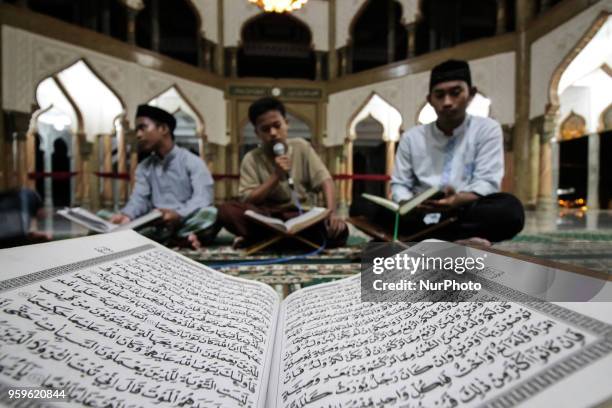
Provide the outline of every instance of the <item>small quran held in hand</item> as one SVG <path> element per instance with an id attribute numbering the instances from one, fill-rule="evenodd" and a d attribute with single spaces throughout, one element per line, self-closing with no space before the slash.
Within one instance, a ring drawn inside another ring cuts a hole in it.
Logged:
<path id="1" fill-rule="evenodd" d="M 307 407 L 429 407 L 516 406 L 526 403 L 532 406 L 594 406 L 612 396 L 609 377 L 612 367 L 612 322 L 608 303 L 565 303 L 535 302 L 505 284 L 519 274 L 519 282 L 543 272 L 527 262 L 487 253 L 488 271 L 480 279 L 487 289 L 459 302 L 361 302 L 361 275 L 300 289 L 284 299 L 268 284 L 223 274 L 130 231 L 0 250 L 0 264 L 3 274 L 0 283 L 0 389 L 30 388 L 61 391 L 63 398 L 47 403 L 51 406 L 274 408 Z M 593 278 L 576 275 L 577 286 Z M 9 404 L 7 391 L 2 392 L 0 405 Z M 525 301 L 511 300 L 517 295 Z"/>
<path id="2" fill-rule="evenodd" d="M 362 194 L 362 197 L 386 208 L 390 210 L 398 213 L 403 216 L 427 200 L 432 199 L 443 198 L 443 193 L 436 187 L 431 187 L 406 202 L 400 204 L 382 197 L 377 196 L 365 193 Z"/>
<path id="3" fill-rule="evenodd" d="M 161 217 L 162 213 L 156 209 L 145 215 L 125 224 L 114 224 L 81 207 L 74 207 L 72 208 L 67 208 L 57 211 L 57 213 L 70 220 L 89 229 L 89 230 L 100 233 L 105 233 L 117 231 L 133 229 L 142 226 L 155 220 Z"/>
<path id="4" fill-rule="evenodd" d="M 286 221 L 276 218 L 263 215 L 250 210 L 245 211 L 245 215 L 258 222 L 273 229 L 288 235 L 294 235 L 326 218 L 329 214 L 330 210 L 320 207 L 315 207 L 304 213 Z"/>

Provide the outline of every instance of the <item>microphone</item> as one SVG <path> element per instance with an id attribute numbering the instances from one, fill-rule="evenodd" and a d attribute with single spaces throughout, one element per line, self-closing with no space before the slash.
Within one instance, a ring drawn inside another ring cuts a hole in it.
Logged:
<path id="1" fill-rule="evenodd" d="M 273 145 L 273 152 L 276 157 L 281 156 L 286 154 L 286 149 L 284 144 L 280 142 L 279 142 Z M 286 178 L 290 188 L 293 189 L 294 187 L 294 183 L 288 171 L 286 174 Z"/>

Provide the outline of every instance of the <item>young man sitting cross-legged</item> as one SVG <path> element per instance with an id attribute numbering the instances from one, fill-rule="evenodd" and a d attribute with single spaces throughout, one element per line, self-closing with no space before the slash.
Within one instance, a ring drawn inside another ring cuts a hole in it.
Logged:
<path id="1" fill-rule="evenodd" d="M 325 198 L 326 207 L 330 210 L 329 216 L 322 222 L 314 225 L 300 233 L 314 242 L 320 242 L 325 239 L 327 247 L 335 247 L 344 245 L 348 236 L 348 226 L 335 214 L 336 204 L 334 183 L 327 169 L 313 148 L 306 140 L 298 138 L 288 139 L 288 124 L 284 105 L 276 98 L 263 98 L 250 105 L 249 117 L 262 144 L 247 154 L 241 162 L 239 188 L 240 202 L 227 202 L 219 207 L 218 219 L 225 228 L 237 236 L 234 246 L 241 247 L 253 244 L 263 239 L 267 231 L 243 213 L 249 209 L 261 214 L 286 220 L 298 216 L 298 206 L 305 207 L 308 193 L 322 191 Z M 281 143 L 284 147 L 284 154 L 274 154 L 274 145 Z M 294 183 L 293 190 L 288 183 L 290 177 Z"/>

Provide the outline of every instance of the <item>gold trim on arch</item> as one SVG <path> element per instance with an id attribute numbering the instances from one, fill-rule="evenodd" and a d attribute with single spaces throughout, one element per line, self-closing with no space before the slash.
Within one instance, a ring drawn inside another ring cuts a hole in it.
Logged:
<path id="1" fill-rule="evenodd" d="M 599 116 L 598 121 L 598 132 L 602 132 L 610 130 L 612 130 L 612 126 L 608 127 L 606 127 L 605 118 L 608 114 L 612 115 L 612 103 L 611 103 L 605 108 L 604 108 Z"/>
<path id="2" fill-rule="evenodd" d="M 611 12 L 601 12 L 578 41 L 572 48 L 553 72 L 550 80 L 549 89 L 549 108 L 546 110 L 556 111 L 560 105 L 558 89 L 561 77 L 573 60 L 582 52 L 585 47 L 603 26 L 612 14 Z"/>
<path id="3" fill-rule="evenodd" d="M 586 119 L 581 115 L 571 110 L 561 122 L 560 124 L 559 131 L 561 141 L 571 140 L 586 136 L 588 132 L 586 126 Z M 579 129 L 569 129 L 565 130 L 564 127 L 573 120 L 574 121 L 579 121 L 582 127 Z"/>

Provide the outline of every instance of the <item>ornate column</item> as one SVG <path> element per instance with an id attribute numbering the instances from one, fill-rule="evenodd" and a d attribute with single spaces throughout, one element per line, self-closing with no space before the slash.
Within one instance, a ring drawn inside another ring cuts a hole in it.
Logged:
<path id="1" fill-rule="evenodd" d="M 102 171 L 105 173 L 112 173 L 112 136 L 109 134 L 105 134 L 100 136 L 102 139 L 102 155 L 103 159 L 102 166 Z M 112 207 L 113 202 L 113 179 L 109 177 L 102 177 L 102 205 L 106 208 Z"/>
<path id="2" fill-rule="evenodd" d="M 557 186 L 553 181 L 553 164 L 555 159 L 558 160 L 558 156 L 554 159 L 553 154 L 554 147 L 558 147 L 556 141 L 554 141 L 555 121 L 556 115 L 553 113 L 547 113 L 544 118 L 543 131 L 540 142 L 540 155 L 539 178 L 539 184 L 537 204 L 539 209 L 547 210 L 555 207 L 557 201 L 556 194 Z"/>
<path id="3" fill-rule="evenodd" d="M 78 133 L 76 139 L 79 145 L 79 155 L 78 160 L 75 160 L 75 171 L 78 172 L 77 177 L 77 194 L 78 200 L 77 204 L 87 207 L 89 207 L 93 201 L 90 193 L 92 190 L 90 183 L 92 179 L 90 175 L 92 167 L 91 166 L 91 161 L 95 159 L 94 150 L 94 144 L 86 140 L 86 136 L 85 133 Z"/>
<path id="4" fill-rule="evenodd" d="M 151 8 L 151 46 L 152 50 L 156 52 L 160 52 L 160 37 L 159 14 L 159 5 L 158 0 L 151 0 L 150 6 Z"/>
<path id="5" fill-rule="evenodd" d="M 541 142 L 541 136 L 540 132 L 533 132 L 530 136 L 530 147 L 529 170 L 531 176 L 529 180 L 529 193 L 527 202 L 533 206 L 537 206 L 537 197 L 539 192 L 540 160 L 541 148 L 540 150 Z"/>
<path id="6" fill-rule="evenodd" d="M 516 0 L 516 33 L 517 42 L 516 46 L 515 107 L 515 120 L 513 144 L 514 170 L 513 191 L 518 198 L 525 204 L 529 198 L 530 182 L 530 167 L 524 164 L 530 162 L 530 125 L 529 121 L 530 105 L 530 44 L 527 37 L 527 25 L 531 18 L 531 9 L 529 0 Z"/>
<path id="7" fill-rule="evenodd" d="M 122 175 L 127 173 L 127 156 L 126 131 L 128 124 L 123 114 L 121 117 L 117 119 L 116 131 L 117 149 L 117 173 Z M 122 178 L 118 178 L 118 196 L 115 200 L 115 204 L 123 205 L 127 201 L 128 193 L 128 181 Z"/>
<path id="8" fill-rule="evenodd" d="M 218 0 L 217 5 L 217 15 L 218 37 L 218 43 L 216 48 L 215 63 L 215 70 L 218 75 L 224 76 L 224 13 L 223 0 Z"/>
<path id="9" fill-rule="evenodd" d="M 36 133 L 34 129 L 30 129 L 26 135 L 26 149 L 25 160 L 26 174 L 34 173 L 36 170 L 36 165 L 35 161 L 36 159 L 36 148 L 35 143 L 36 137 Z M 28 177 L 25 184 L 26 187 L 32 189 L 36 189 L 36 183 L 35 179 Z"/>
<path id="10" fill-rule="evenodd" d="M 346 169 L 345 174 L 352 176 L 353 174 L 353 140 L 347 139 L 346 144 L 346 160 L 345 158 L 346 165 Z M 345 195 L 346 193 L 345 199 L 346 198 L 347 207 L 350 207 L 352 200 L 352 194 L 353 182 L 351 178 L 346 181 L 346 190 Z"/>
<path id="11" fill-rule="evenodd" d="M 506 32 L 506 14 L 507 16 L 506 7 L 506 0 L 497 0 L 496 3 L 497 8 L 496 11 L 496 35 L 500 35 Z"/>
<path id="12" fill-rule="evenodd" d="M 340 64 L 340 76 L 345 76 L 348 72 L 347 49 L 347 45 L 339 50 Z"/>
<path id="13" fill-rule="evenodd" d="M 137 142 L 135 132 L 131 130 L 125 133 L 126 144 L 130 144 L 129 169 L 130 179 L 129 186 L 129 190 L 132 191 L 134 187 L 135 182 L 135 178 L 136 168 L 138 164 L 138 157 Z"/>
<path id="14" fill-rule="evenodd" d="M 212 72 L 211 61 L 212 63 L 211 52 L 211 43 L 205 38 L 203 38 L 202 45 L 202 67 L 206 70 Z"/>
<path id="15" fill-rule="evenodd" d="M 415 56 L 416 56 L 416 26 L 417 26 L 416 22 L 411 22 L 413 23 L 408 24 L 405 26 L 407 31 L 408 38 L 407 43 L 407 58 L 411 58 Z"/>
<path id="16" fill-rule="evenodd" d="M 101 189 L 101 178 L 93 174 L 101 169 L 100 153 L 103 152 L 104 147 L 103 134 L 97 134 L 94 139 L 92 151 L 84 165 L 84 170 L 89 180 L 86 184 L 87 193 L 86 196 L 90 200 L 89 207 L 97 211 L 100 207 L 102 194 L 100 193 Z"/>
<path id="17" fill-rule="evenodd" d="M 349 212 L 349 208 L 348 185 L 349 180 L 343 179 L 339 180 L 340 192 L 340 198 L 341 208 L 342 212 L 348 216 Z M 348 164 L 348 154 L 349 150 L 348 147 L 351 143 L 347 140 L 344 142 L 346 143 L 341 146 L 339 160 L 339 173 L 345 175 L 349 173 Z"/>
<path id="18" fill-rule="evenodd" d="M 386 158 L 385 175 L 391 176 L 393 170 L 395 158 L 395 148 L 396 142 L 392 141 L 386 141 Z M 390 181 L 385 181 L 385 198 L 391 197 L 390 196 L 391 191 L 390 186 Z"/>
<path id="19" fill-rule="evenodd" d="M 44 166 L 43 171 L 46 173 L 50 173 L 53 171 L 52 166 L 52 153 L 53 145 L 48 137 L 41 138 L 41 144 L 44 143 L 45 144 L 44 157 Z M 44 177 L 44 183 L 45 187 L 44 202 L 45 207 L 49 208 L 53 206 L 52 193 L 52 181 L 53 181 L 52 177 Z"/>
<path id="20" fill-rule="evenodd" d="M 391 63 L 395 61 L 395 23 L 395 2 L 389 0 L 388 4 L 387 17 L 387 25 L 388 29 L 387 36 L 387 63 Z"/>
<path id="21" fill-rule="evenodd" d="M 315 67 L 315 80 L 322 80 L 322 61 L 323 53 L 319 51 L 315 51 L 315 56 L 316 60 Z"/>
<path id="22" fill-rule="evenodd" d="M 127 42 L 132 45 L 136 45 L 136 18 L 139 12 L 144 8 L 144 4 L 142 0 L 121 0 L 127 8 Z"/>
<path id="23" fill-rule="evenodd" d="M 195 43 L 196 41 L 196 62 L 198 67 L 204 68 L 205 66 L 205 53 L 204 49 L 205 39 L 204 39 L 202 34 L 198 31 L 196 34 Z"/>
<path id="24" fill-rule="evenodd" d="M 234 78 L 238 76 L 237 71 L 237 57 L 238 51 L 236 47 L 228 47 L 228 50 L 230 54 L 230 76 Z"/>
<path id="25" fill-rule="evenodd" d="M 17 163 L 18 184 L 20 187 L 24 187 L 28 185 L 27 153 L 27 139 L 25 134 L 21 132 L 16 132 L 12 135 L 14 135 L 15 150 L 17 155 L 16 159 Z"/>
<path id="26" fill-rule="evenodd" d="M 328 41 L 328 79 L 333 79 L 337 77 L 338 69 L 338 64 L 336 50 L 336 0 L 328 0 L 328 34 L 329 32 Z"/>
<path id="27" fill-rule="evenodd" d="M 600 163 L 600 137 L 598 133 L 592 133 L 588 135 L 588 171 L 587 194 L 587 205 L 589 209 L 599 209 L 599 185 Z"/>

